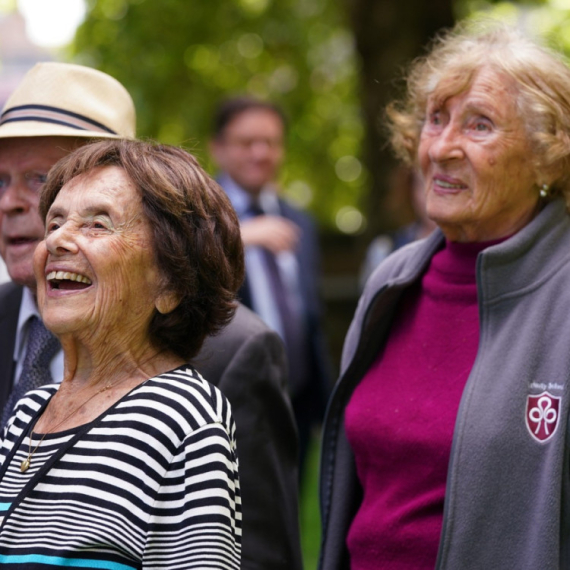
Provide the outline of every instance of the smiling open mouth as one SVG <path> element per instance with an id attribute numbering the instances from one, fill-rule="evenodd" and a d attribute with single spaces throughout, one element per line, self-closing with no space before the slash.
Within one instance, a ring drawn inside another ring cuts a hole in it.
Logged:
<path id="1" fill-rule="evenodd" d="M 437 178 L 433 181 L 440 187 L 450 189 L 465 189 L 466 187 L 464 184 L 460 183 L 454 183 L 444 180 Z"/>
<path id="2" fill-rule="evenodd" d="M 90 286 L 92 282 L 88 277 L 76 273 L 60 271 L 53 271 L 48 274 L 46 278 L 52 289 L 69 290 L 79 290 L 84 289 Z"/>
<path id="3" fill-rule="evenodd" d="M 39 241 L 37 238 L 27 237 L 21 237 L 17 238 L 11 238 L 8 240 L 8 244 L 14 246 L 24 245 L 36 243 Z"/>

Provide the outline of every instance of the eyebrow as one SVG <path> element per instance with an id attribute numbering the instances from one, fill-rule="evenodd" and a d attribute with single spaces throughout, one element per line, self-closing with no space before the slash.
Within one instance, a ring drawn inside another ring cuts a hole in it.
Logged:
<path id="1" fill-rule="evenodd" d="M 46 217 L 54 217 L 63 216 L 63 210 L 60 208 L 51 206 L 49 209 Z"/>
<path id="2" fill-rule="evenodd" d="M 91 216 L 104 215 L 110 216 L 110 209 L 106 206 L 96 205 L 85 208 L 80 215 L 87 215 Z M 66 215 L 66 211 L 61 207 L 52 207 L 48 212 L 48 217 L 62 217 Z"/>
<path id="3" fill-rule="evenodd" d="M 486 102 L 476 100 L 468 103 L 464 106 L 466 111 L 474 112 L 481 112 L 493 114 L 494 116 L 498 115 L 496 106 L 493 105 Z"/>

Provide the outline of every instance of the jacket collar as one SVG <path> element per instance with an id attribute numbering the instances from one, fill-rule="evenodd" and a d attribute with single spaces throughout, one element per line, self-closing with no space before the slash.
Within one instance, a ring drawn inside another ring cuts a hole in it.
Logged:
<path id="1" fill-rule="evenodd" d="M 531 222 L 510 238 L 496 245 L 490 246 L 480 253 L 477 262 L 477 274 L 479 286 L 479 295 L 489 302 L 505 294 L 522 293 L 535 287 L 570 261 L 570 220 L 564 199 L 560 198 L 547 204 Z M 384 272 L 380 270 L 369 280 L 363 296 L 373 297 L 378 290 L 378 282 L 385 282 L 387 286 L 408 284 L 416 280 L 424 272 L 432 257 L 443 245 L 444 237 L 440 229 L 436 229 L 428 238 L 411 244 L 395 253 L 385 264 L 390 266 L 389 273 L 395 277 L 386 281 Z"/>
<path id="2" fill-rule="evenodd" d="M 540 213 L 525 227 L 506 241 L 488 248 L 479 254 L 477 265 L 477 272 L 480 301 L 493 302 L 505 295 L 521 295 L 534 289 L 570 262 L 570 217 L 567 212 L 565 201 L 561 198 L 546 205 Z"/>

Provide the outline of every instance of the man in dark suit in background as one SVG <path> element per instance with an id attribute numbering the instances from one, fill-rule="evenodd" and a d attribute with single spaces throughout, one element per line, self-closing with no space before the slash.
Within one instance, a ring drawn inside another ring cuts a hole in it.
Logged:
<path id="1" fill-rule="evenodd" d="M 246 279 L 240 293 L 242 302 L 255 311 L 272 328 L 278 332 L 286 345 L 289 367 L 289 386 L 300 439 L 300 461 L 303 466 L 312 427 L 322 419 L 328 390 L 328 364 L 320 322 L 320 304 L 318 296 L 319 262 L 318 240 L 313 223 L 308 216 L 279 197 L 274 183 L 284 156 L 285 119 L 280 109 L 273 104 L 246 97 L 228 99 L 219 106 L 214 121 L 214 135 L 210 148 L 212 155 L 220 170 L 218 180 L 230 198 L 241 221 L 242 235 L 246 249 Z"/>
<path id="2" fill-rule="evenodd" d="M 50 167 L 74 148 L 92 138 L 111 137 L 135 137 L 135 110 L 130 96 L 121 84 L 106 74 L 81 66 L 45 62 L 30 71 L 7 102 L 0 120 L 0 250 L 13 282 L 0 285 L 0 409 L 11 406 L 23 379 L 35 339 L 49 334 L 41 323 L 35 302 L 35 279 L 32 267 L 33 251 L 45 232 L 38 211 L 38 192 Z M 246 570 L 298 570 L 302 567 L 299 538 L 297 502 L 297 437 L 287 392 L 286 364 L 282 341 L 255 315 L 240 304 L 233 321 L 216 337 L 207 340 L 195 363 L 206 379 L 219 387 L 229 399 L 236 422 L 243 514 L 242 568 Z M 45 351 L 36 359 L 46 363 L 39 367 L 45 382 L 60 381 L 63 375 L 61 348 L 49 338 L 42 347 L 51 346 L 49 355 Z"/>

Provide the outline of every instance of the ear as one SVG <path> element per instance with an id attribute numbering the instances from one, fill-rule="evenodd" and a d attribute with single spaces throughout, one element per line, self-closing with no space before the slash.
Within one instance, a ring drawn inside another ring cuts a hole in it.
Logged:
<path id="1" fill-rule="evenodd" d="M 561 160 L 557 160 L 554 164 L 546 166 L 541 166 L 536 169 L 536 176 L 537 184 L 539 188 L 544 184 L 546 184 L 551 187 L 561 180 L 565 174 L 565 163 Z"/>
<path id="2" fill-rule="evenodd" d="M 178 297 L 174 292 L 170 291 L 163 291 L 155 300 L 155 307 L 159 313 L 163 314 L 167 314 L 175 310 L 180 303 L 180 299 Z"/>

